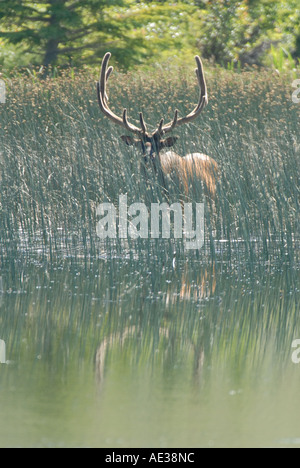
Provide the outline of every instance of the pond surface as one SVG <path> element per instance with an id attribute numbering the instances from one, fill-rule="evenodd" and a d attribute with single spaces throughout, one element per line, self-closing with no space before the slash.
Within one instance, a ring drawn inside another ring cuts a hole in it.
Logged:
<path id="1" fill-rule="evenodd" d="M 299 306 L 299 267 L 294 265 L 262 263 L 256 266 L 225 261 L 207 262 L 200 258 L 191 260 L 175 257 L 163 262 L 141 258 L 96 258 L 92 259 L 57 258 L 51 261 L 37 259 L 3 262 L 0 274 L 0 338 L 2 342 L 1 355 L 6 364 L 0 364 L 0 447 L 7 447 L 300 447 L 300 365 L 293 362 L 293 340 L 300 339 Z"/>

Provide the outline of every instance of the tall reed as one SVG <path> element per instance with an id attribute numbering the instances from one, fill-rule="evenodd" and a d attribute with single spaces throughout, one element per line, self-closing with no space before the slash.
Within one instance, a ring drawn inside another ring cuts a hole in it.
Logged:
<path id="1" fill-rule="evenodd" d="M 119 194 L 128 194 L 128 202 L 163 200 L 161 188 L 154 183 L 150 188 L 141 176 L 139 155 L 125 146 L 119 137 L 123 132 L 100 114 L 97 104 L 95 90 L 95 78 L 83 71 L 77 74 L 62 73 L 59 77 L 40 81 L 36 78 L 23 76 L 14 78 L 8 83 L 6 105 L 1 104 L 0 127 L 0 243 L 2 257 L 14 256 L 29 249 L 38 248 L 49 256 L 62 249 L 69 253 L 81 246 L 85 255 L 96 252 L 99 247 L 96 235 L 96 206 L 103 201 L 118 202 Z M 210 103 L 198 120 L 176 131 L 180 138 L 175 151 L 183 155 L 187 152 L 200 151 L 210 155 L 218 162 L 220 169 L 216 203 L 214 207 L 206 204 L 206 231 L 208 254 L 215 257 L 220 249 L 229 257 L 243 245 L 243 254 L 247 260 L 278 258 L 291 261 L 297 260 L 299 249 L 297 234 L 299 230 L 299 120 L 300 106 L 292 102 L 292 81 L 289 76 L 281 76 L 267 71 L 259 72 L 254 70 L 240 73 L 207 70 Z M 176 107 L 182 115 L 190 111 L 197 99 L 194 77 L 185 70 L 156 69 L 151 75 L 143 73 L 116 74 L 109 85 L 110 105 L 120 114 L 123 107 L 127 107 L 131 120 L 137 119 L 139 111 L 143 111 L 146 121 L 156 125 L 161 117 L 171 118 Z M 146 252 L 162 256 L 174 250 L 174 239 L 167 242 L 134 242 L 128 239 L 128 251 Z M 104 250 L 107 254 L 125 247 L 118 241 L 105 243 Z M 170 201 L 179 200 L 178 184 L 174 181 L 170 188 Z M 200 186 L 195 189 L 195 201 L 202 202 L 203 196 Z M 176 249 L 182 249 L 178 241 Z"/>

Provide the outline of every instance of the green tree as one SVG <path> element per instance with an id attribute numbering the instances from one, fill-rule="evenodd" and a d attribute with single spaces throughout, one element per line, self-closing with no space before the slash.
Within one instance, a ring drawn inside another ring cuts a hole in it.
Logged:
<path id="1" fill-rule="evenodd" d="M 194 55 L 198 53 L 223 65 L 234 62 L 272 65 L 273 56 L 278 53 L 280 57 L 287 57 L 290 63 L 300 55 L 300 22 L 298 0 L 282 0 L 278 2 L 271 0 L 90 0 L 41 0 L 36 2 L 28 0 L 0 0 L 0 63 L 8 69 L 15 65 L 41 65 L 80 66 L 84 63 L 95 65 L 107 50 L 111 51 L 114 59 L 124 70 L 143 63 L 149 66 L 172 58 L 172 62 L 184 63 L 192 60 Z"/>
<path id="2" fill-rule="evenodd" d="M 90 62 L 103 53 L 107 43 L 114 48 L 118 48 L 122 42 L 129 41 L 131 49 L 139 46 L 139 41 L 129 35 L 124 23 L 124 18 L 118 13 L 117 8 L 129 6 L 128 0 L 87 0 L 83 1 L 75 0 L 41 0 L 37 2 L 32 2 L 25 0 L 0 0 L 0 36 L 6 44 L 22 45 L 24 52 L 34 53 L 34 62 L 46 66 L 60 64 L 70 65 L 80 63 L 81 61 Z"/>
<path id="3" fill-rule="evenodd" d="M 297 7 L 299 0 L 283 0 L 279 3 L 272 0 L 221 0 L 217 2 L 209 0 L 194 0 L 199 8 L 199 19 L 202 24 L 198 42 L 202 55 L 207 58 L 213 58 L 217 62 L 221 64 L 239 60 L 242 64 L 246 63 L 253 64 L 261 64 L 266 52 L 274 46 L 281 46 L 297 54 L 297 31 L 299 31 L 299 8 Z"/>
<path id="4" fill-rule="evenodd" d="M 238 58 L 239 53 L 246 44 L 254 41 L 259 33 L 259 29 L 256 24 L 251 21 L 251 17 L 249 13 L 247 0 L 221 0 L 217 2 L 209 1 L 204 2 L 205 9 L 201 11 L 201 18 L 203 25 L 201 28 L 201 35 L 198 42 L 202 55 L 207 58 L 212 58 L 218 63 L 225 64 Z"/>

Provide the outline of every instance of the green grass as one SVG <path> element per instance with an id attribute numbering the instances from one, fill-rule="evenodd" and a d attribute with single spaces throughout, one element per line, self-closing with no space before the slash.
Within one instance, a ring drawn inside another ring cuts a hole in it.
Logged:
<path id="1" fill-rule="evenodd" d="M 64 75 L 41 82 L 35 76 L 14 78 L 7 82 L 7 100 L 0 110 L 0 243 L 2 259 L 36 247 L 51 256 L 62 248 L 68 253 L 82 245 L 85 254 L 96 252 L 96 208 L 99 202 L 106 201 L 118 202 L 119 194 L 128 194 L 129 202 L 163 200 L 161 188 L 154 184 L 150 192 L 140 174 L 138 154 L 123 144 L 119 137 L 124 132 L 102 116 L 98 108 L 95 89 L 95 77 L 83 72 L 76 75 Z M 278 258 L 294 262 L 298 258 L 299 212 L 299 151 L 300 147 L 299 126 L 300 105 L 293 103 L 291 98 L 293 78 L 289 75 L 280 75 L 267 71 L 250 71 L 239 73 L 211 69 L 206 72 L 209 95 L 209 105 L 197 121 L 174 132 L 181 137 L 174 150 L 183 155 L 187 152 L 201 151 L 213 157 L 218 163 L 221 170 L 215 210 L 206 204 L 206 227 L 208 254 L 214 258 L 218 255 L 219 239 L 230 241 L 222 243 L 222 250 L 228 257 L 241 245 L 232 241 L 243 239 L 243 257 L 248 260 Z M 146 121 L 156 126 L 162 116 L 170 120 L 176 107 L 182 115 L 190 111 L 197 99 L 197 90 L 192 70 L 164 69 L 156 68 L 151 75 L 145 73 L 115 74 L 109 84 L 110 105 L 120 115 L 123 107 L 128 107 L 130 121 L 137 119 L 139 111 L 143 111 Z M 173 253 L 174 242 L 129 242 L 129 251 L 137 251 L 140 255 L 155 254 L 160 258 Z M 107 254 L 116 249 L 121 253 L 122 245 L 108 242 L 104 249 Z M 175 201 L 180 198 L 175 181 L 170 190 L 170 200 Z M 194 201 L 202 201 L 201 186 L 195 188 Z"/>

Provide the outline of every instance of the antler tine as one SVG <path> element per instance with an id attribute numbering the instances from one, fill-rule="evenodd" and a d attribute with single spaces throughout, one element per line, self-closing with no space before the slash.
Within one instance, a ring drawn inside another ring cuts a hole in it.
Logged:
<path id="1" fill-rule="evenodd" d="M 106 74 L 106 79 L 105 77 L 106 85 L 110 76 L 113 71 L 113 67 L 111 66 L 107 69 Z M 105 101 L 104 101 L 107 107 L 108 97 L 106 91 L 105 94 Z"/>
<path id="2" fill-rule="evenodd" d="M 162 133 L 163 123 L 164 123 L 164 119 L 162 118 L 160 121 L 157 131 L 159 135 L 160 134 Z"/>
<path id="3" fill-rule="evenodd" d="M 107 69 L 106 74 L 106 82 L 108 81 L 109 77 L 111 74 L 113 70 L 113 66 L 111 66 Z"/>
<path id="4" fill-rule="evenodd" d="M 199 107 L 202 106 L 201 110 L 208 104 L 208 100 L 207 89 L 206 83 L 203 70 L 203 65 L 201 60 L 199 56 L 196 56 L 195 59 L 196 59 L 197 67 L 195 70 L 196 75 L 198 80 L 200 90 Z"/>
<path id="5" fill-rule="evenodd" d="M 140 122 L 143 133 L 147 133 L 147 129 L 144 119 L 143 114 L 141 111 L 139 114 Z"/>
<path id="6" fill-rule="evenodd" d="M 171 130 L 176 126 L 178 119 L 178 111 L 176 108 L 173 120 L 171 124 L 171 126 L 170 130 Z"/>
<path id="7" fill-rule="evenodd" d="M 114 122 L 130 131 L 138 134 L 143 133 L 143 128 L 141 129 L 129 123 L 127 117 L 127 109 L 123 109 L 123 118 L 118 117 L 114 112 L 109 109 L 108 104 L 108 99 L 106 91 L 106 84 L 113 70 L 113 67 L 109 67 L 107 70 L 108 63 L 111 56 L 111 52 L 107 52 L 103 58 L 101 67 L 100 78 L 97 84 L 97 93 L 98 101 L 100 109 L 108 118 Z"/>
<path id="8" fill-rule="evenodd" d="M 98 97 L 105 97 L 106 93 L 106 85 L 107 79 L 111 73 L 113 71 L 112 70 L 108 73 L 107 67 L 109 59 L 110 59 L 111 55 L 111 53 L 107 52 L 103 58 L 101 66 L 100 76 L 99 80 L 98 85 L 99 90 Z"/>
<path id="9" fill-rule="evenodd" d="M 136 133 L 143 133 L 143 130 L 138 128 L 137 127 L 133 125 L 128 122 L 127 114 L 127 110 L 128 109 L 124 108 L 123 113 L 123 119 L 122 117 L 123 126 L 129 131 Z"/>
<path id="10" fill-rule="evenodd" d="M 195 69 L 200 92 L 198 103 L 192 112 L 186 116 L 178 119 L 178 110 L 176 110 L 173 120 L 165 125 L 161 125 L 161 121 L 157 131 L 160 133 L 167 133 L 174 129 L 176 126 L 184 124 L 189 122 L 196 118 L 201 112 L 208 102 L 206 82 L 205 81 L 202 62 L 199 56 L 196 56 L 195 58 L 197 66 L 196 71 Z"/>

